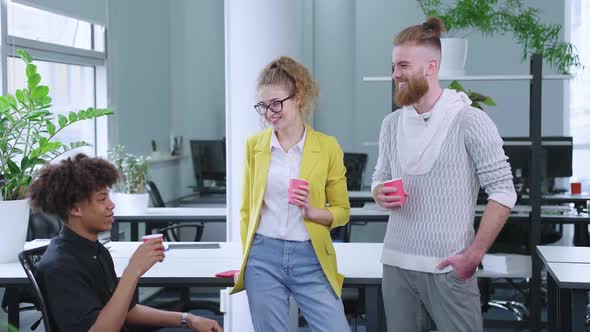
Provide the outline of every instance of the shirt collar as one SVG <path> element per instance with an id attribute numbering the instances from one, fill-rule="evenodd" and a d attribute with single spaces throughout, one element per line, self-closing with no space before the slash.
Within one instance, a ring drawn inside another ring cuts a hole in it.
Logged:
<path id="1" fill-rule="evenodd" d="M 73 244 L 80 253 L 84 254 L 88 254 L 92 256 L 96 255 L 99 251 L 101 244 L 97 241 L 94 242 L 87 239 L 78 234 L 69 228 L 68 226 L 64 225 L 61 230 L 59 236 L 66 242 Z"/>
<path id="2" fill-rule="evenodd" d="M 271 150 L 274 148 L 278 149 L 282 149 L 281 145 L 280 144 L 276 135 L 276 133 L 273 129 L 271 137 L 270 146 Z M 299 151 L 303 151 L 306 136 L 307 132 L 307 128 L 308 127 L 304 126 L 304 131 L 303 135 L 301 139 L 294 147 L 298 147 Z"/>

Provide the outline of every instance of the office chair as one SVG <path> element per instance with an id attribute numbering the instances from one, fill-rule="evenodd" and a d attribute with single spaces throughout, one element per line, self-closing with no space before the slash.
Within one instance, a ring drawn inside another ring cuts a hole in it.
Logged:
<path id="1" fill-rule="evenodd" d="M 146 223 L 146 233 L 151 234 L 155 229 L 159 233 L 164 234 L 165 241 L 170 242 L 176 242 L 180 241 L 180 229 L 191 228 L 196 230 L 193 242 L 200 242 L 204 231 L 204 227 L 203 223 L 197 224 L 184 224 L 162 223 Z M 179 288 L 165 288 L 169 290 L 173 289 L 180 291 L 180 300 L 176 300 L 171 302 L 160 304 L 160 306 L 168 308 L 172 307 L 181 311 L 188 311 L 196 309 L 205 309 L 213 312 L 218 315 L 221 315 L 219 304 L 212 301 L 192 301 L 190 298 L 190 287 Z M 165 204 L 157 187 L 153 181 L 146 181 L 146 190 L 154 207 L 165 207 Z"/>
<path id="2" fill-rule="evenodd" d="M 362 191 L 363 175 L 367 164 L 368 154 L 364 153 L 344 153 L 344 157 L 343 160 L 346 170 L 347 189 L 350 191 Z M 334 242 L 350 242 L 351 223 L 335 229 L 331 231 L 331 237 Z"/>
<path id="3" fill-rule="evenodd" d="M 482 301 L 482 311 L 486 311 L 491 307 L 511 312 L 517 320 L 526 320 L 529 316 L 527 305 L 528 297 L 526 290 L 530 278 L 525 278 L 523 286 L 507 278 L 505 279 L 508 283 L 517 293 L 523 299 L 503 300 L 492 299 L 492 294 L 494 293 L 493 280 L 481 278 L 478 280 Z M 529 241 L 530 224 L 526 223 L 510 222 L 509 219 L 487 253 L 515 254 L 530 256 Z M 555 229 L 553 225 L 541 224 L 541 245 L 553 243 L 559 241 L 563 233 Z"/>
<path id="4" fill-rule="evenodd" d="M 57 216 L 43 213 L 31 213 L 29 218 L 28 229 L 26 240 L 31 241 L 35 239 L 49 239 L 58 235 L 64 222 Z M 2 309 L 7 312 L 9 298 L 13 298 L 19 303 L 26 303 L 32 305 L 28 306 L 20 307 L 19 311 L 39 310 L 39 306 L 36 295 L 33 288 L 29 287 L 23 287 L 19 288 L 7 288 L 2 300 Z M 31 328 L 36 328 L 39 324 L 41 320 L 34 322 Z"/>
<path id="5" fill-rule="evenodd" d="M 32 287 L 37 309 L 41 312 L 42 316 L 38 321 L 34 323 L 31 329 L 35 330 L 42 320 L 46 332 L 57 331 L 49 313 L 50 311 L 42 287 L 37 280 L 37 275 L 36 264 L 41 258 L 41 257 L 47 248 L 47 246 L 37 248 L 23 251 L 18 256 L 20 262 L 27 275 L 29 282 Z"/>
<path id="6" fill-rule="evenodd" d="M 164 234 L 165 241 L 172 242 L 176 242 L 180 241 L 180 229 L 187 228 L 191 228 L 195 229 L 195 236 L 193 240 L 195 242 L 200 242 L 204 231 L 204 223 L 179 225 L 172 223 L 146 223 L 146 234 L 152 234 L 154 229 L 159 233 Z M 153 181 L 146 181 L 146 190 L 154 207 L 166 207 L 166 206 L 156 185 Z"/>

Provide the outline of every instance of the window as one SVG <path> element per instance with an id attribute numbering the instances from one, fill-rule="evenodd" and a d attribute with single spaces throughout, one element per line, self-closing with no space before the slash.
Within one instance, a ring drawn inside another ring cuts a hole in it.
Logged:
<path id="1" fill-rule="evenodd" d="M 590 2 L 586 0 L 571 0 L 570 11 L 570 38 L 572 43 L 578 48 L 581 63 L 586 67 L 574 79 L 570 81 L 569 106 L 569 124 L 570 134 L 574 140 L 573 167 L 573 175 L 584 182 L 584 190 L 590 191 L 590 148 L 590 111 L 590 105 L 587 99 L 588 91 L 590 91 L 590 39 L 587 37 L 590 36 Z"/>
<path id="2" fill-rule="evenodd" d="M 91 23 L 65 16 L 60 15 L 34 8 L 9 1 L 8 6 L 7 20 L 8 24 L 8 35 L 27 39 L 83 49 L 92 50 L 104 51 L 104 38 L 94 39 L 102 43 L 94 47 L 92 39 L 92 33 L 100 33 L 101 29 L 94 29 Z"/>
<path id="3" fill-rule="evenodd" d="M 71 111 L 77 111 L 90 107 L 106 107 L 105 31 L 105 27 L 72 17 L 62 15 L 16 3 L 8 0 L 6 15 L 7 27 L 2 31 L 8 42 L 7 57 L 3 64 L 2 72 L 5 76 L 7 84 L 2 88 L 4 93 L 14 94 L 16 89 L 26 86 L 25 65 L 16 55 L 16 49 L 24 49 L 32 56 L 42 79 L 41 84 L 49 86 L 53 105 L 50 110 L 56 115 L 60 114 L 67 115 Z M 63 157 L 66 157 L 81 152 L 91 155 L 106 156 L 107 138 L 106 118 L 94 120 L 82 121 L 61 131 L 55 139 L 67 144 L 76 141 L 85 141 L 94 146 L 76 149 Z"/>
<path id="4" fill-rule="evenodd" d="M 62 114 L 66 116 L 70 111 L 84 109 L 94 104 L 95 79 L 94 68 L 87 66 L 74 65 L 43 61 L 35 61 L 37 69 L 43 80 L 41 84 L 50 86 L 50 94 L 52 98 L 52 111 L 55 115 Z M 65 143 L 69 143 L 82 140 L 96 147 L 94 131 L 95 124 L 91 121 L 81 121 L 57 134 L 56 139 Z M 21 58 L 9 57 L 7 66 L 8 78 L 8 92 L 14 95 L 17 88 L 26 86 L 25 65 Z M 72 156 L 80 152 L 95 156 L 94 148 L 85 147 L 71 151 L 62 157 Z"/>

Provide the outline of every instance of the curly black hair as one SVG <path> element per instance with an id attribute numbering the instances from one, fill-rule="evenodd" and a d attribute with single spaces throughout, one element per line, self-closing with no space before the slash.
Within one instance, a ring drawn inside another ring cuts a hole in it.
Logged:
<path id="1" fill-rule="evenodd" d="M 79 152 L 75 157 L 66 159 L 56 164 L 46 164 L 39 170 L 29 188 L 28 193 L 33 210 L 56 215 L 67 223 L 69 210 L 77 203 L 90 199 L 92 194 L 106 187 L 110 187 L 120 179 L 118 172 L 114 165 L 101 158 L 92 158 Z"/>

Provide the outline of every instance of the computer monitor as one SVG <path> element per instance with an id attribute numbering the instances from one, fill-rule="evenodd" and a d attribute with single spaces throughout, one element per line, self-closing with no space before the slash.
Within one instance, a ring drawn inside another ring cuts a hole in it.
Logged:
<path id="1" fill-rule="evenodd" d="M 547 136 L 542 138 L 541 143 L 543 153 L 541 155 L 542 163 L 541 167 L 543 175 L 549 178 L 564 177 L 572 177 L 572 165 L 573 141 L 572 137 L 559 137 Z M 523 177 L 528 177 L 530 168 L 531 148 L 532 143 L 528 137 L 504 137 L 504 150 L 509 159 L 513 173 L 518 169 L 521 169 Z"/>
<path id="2" fill-rule="evenodd" d="M 541 144 L 540 164 L 539 165 L 541 172 L 541 188 L 543 193 L 550 193 L 555 191 L 555 178 L 569 177 L 572 176 L 572 164 L 573 142 L 572 137 L 548 137 L 542 137 Z M 504 137 L 504 150 L 509 159 L 513 174 L 515 177 L 515 184 L 519 181 L 518 174 L 519 172 L 525 191 L 529 186 L 525 184 L 528 182 L 530 171 L 531 149 L 532 143 L 528 137 Z"/>
<path id="3" fill-rule="evenodd" d="M 196 188 L 198 192 L 217 191 L 225 191 L 226 181 L 226 151 L 225 140 L 190 140 L 191 152 L 196 183 Z"/>

